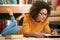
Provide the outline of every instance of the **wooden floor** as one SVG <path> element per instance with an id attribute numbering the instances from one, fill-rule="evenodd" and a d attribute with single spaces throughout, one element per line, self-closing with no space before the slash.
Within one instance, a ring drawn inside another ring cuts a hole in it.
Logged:
<path id="1" fill-rule="evenodd" d="M 8 38 L 1 36 L 0 35 L 0 40 L 60 40 L 60 38 L 34 38 L 30 37 L 28 38 L 22 37 L 18 38 L 14 37 L 16 38 L 10 37 L 12 38 Z M 15 36 L 19 37 L 16 35 L 15 35 Z"/>

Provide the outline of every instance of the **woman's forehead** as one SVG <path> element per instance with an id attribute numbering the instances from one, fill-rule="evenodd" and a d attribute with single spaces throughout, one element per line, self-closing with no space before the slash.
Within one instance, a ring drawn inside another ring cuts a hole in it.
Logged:
<path id="1" fill-rule="evenodd" d="M 38 12 L 44 13 L 47 13 L 47 9 L 42 9 Z"/>

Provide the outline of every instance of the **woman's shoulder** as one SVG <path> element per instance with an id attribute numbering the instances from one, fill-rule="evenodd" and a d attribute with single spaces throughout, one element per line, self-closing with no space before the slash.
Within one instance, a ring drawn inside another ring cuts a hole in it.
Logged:
<path id="1" fill-rule="evenodd" d="M 44 22 L 45 24 L 49 24 L 49 20 L 47 18 Z"/>
<path id="2" fill-rule="evenodd" d="M 30 18 L 29 15 L 30 14 L 25 14 L 24 16 L 24 20 L 28 20 Z"/>
<path id="3" fill-rule="evenodd" d="M 25 14 L 24 17 L 29 18 L 30 15 L 29 14 Z"/>

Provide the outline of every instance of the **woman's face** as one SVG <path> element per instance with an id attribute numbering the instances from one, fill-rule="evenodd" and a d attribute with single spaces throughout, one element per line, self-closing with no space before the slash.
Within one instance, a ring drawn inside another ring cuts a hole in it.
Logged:
<path id="1" fill-rule="evenodd" d="M 40 10 L 36 19 L 36 21 L 40 22 L 44 22 L 47 17 L 47 9 L 44 9 Z"/>

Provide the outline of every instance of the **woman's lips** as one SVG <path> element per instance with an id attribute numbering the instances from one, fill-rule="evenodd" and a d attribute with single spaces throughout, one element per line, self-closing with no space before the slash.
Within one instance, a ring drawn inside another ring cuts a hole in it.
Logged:
<path id="1" fill-rule="evenodd" d="M 45 19 L 42 18 L 41 21 L 43 22 Z"/>

